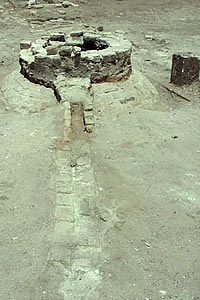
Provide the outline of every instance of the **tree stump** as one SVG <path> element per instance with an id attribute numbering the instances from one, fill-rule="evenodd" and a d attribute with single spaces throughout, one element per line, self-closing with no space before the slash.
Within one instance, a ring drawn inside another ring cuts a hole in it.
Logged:
<path id="1" fill-rule="evenodd" d="M 188 84 L 192 84 L 194 82 L 199 80 L 199 60 L 198 58 L 193 56 L 189 53 L 186 53 L 182 54 L 174 54 L 172 58 L 172 59 L 171 77 L 170 82 L 176 84 L 174 85 L 180 86 Z"/>

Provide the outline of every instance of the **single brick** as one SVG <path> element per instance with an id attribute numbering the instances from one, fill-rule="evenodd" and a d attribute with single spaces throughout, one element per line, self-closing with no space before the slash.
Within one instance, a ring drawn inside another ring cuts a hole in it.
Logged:
<path id="1" fill-rule="evenodd" d="M 71 206 L 64 206 L 58 205 L 60 206 L 56 206 L 55 215 L 56 219 L 59 221 L 63 221 L 74 222 L 74 214 L 73 207 Z"/>
<path id="2" fill-rule="evenodd" d="M 31 41 L 27 41 L 23 40 L 24 41 L 20 41 L 20 48 L 21 50 L 25 49 L 29 49 L 31 46 L 32 42 Z"/>
<path id="3" fill-rule="evenodd" d="M 60 222 L 56 222 L 54 226 L 54 240 L 55 242 L 64 243 L 71 243 L 73 239 L 74 222 L 62 221 L 58 221 Z"/>
<path id="4" fill-rule="evenodd" d="M 69 194 L 57 193 L 56 196 L 56 203 L 60 205 L 72 206 L 73 205 L 74 197 L 76 197 L 72 194 Z"/>

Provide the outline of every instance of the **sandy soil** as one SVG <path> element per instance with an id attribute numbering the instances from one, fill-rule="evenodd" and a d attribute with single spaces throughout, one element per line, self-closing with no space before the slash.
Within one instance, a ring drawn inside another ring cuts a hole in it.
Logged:
<path id="1" fill-rule="evenodd" d="M 0 4 L 0 50 L 0 86 L 5 85 L 5 77 L 18 68 L 19 40 L 24 39 L 33 40 L 46 32 L 64 28 L 69 30 L 103 25 L 105 31 L 124 30 L 126 37 L 133 43 L 133 69 L 148 77 L 156 89 L 156 93 L 143 101 L 140 94 L 134 102 L 121 103 L 118 91 L 111 89 L 104 94 L 107 86 L 96 87 L 104 96 L 95 98 L 96 127 L 91 140 L 96 181 L 101 191 L 97 207 L 102 215 L 102 243 L 103 247 L 100 262 L 103 279 L 100 289 L 100 299 L 181 299 L 185 300 L 200 299 L 200 266 L 199 257 L 200 235 L 200 188 L 199 179 L 200 157 L 199 84 L 184 88 L 174 88 L 180 93 L 191 99 L 190 103 L 171 95 L 160 87 L 160 83 L 168 84 L 170 73 L 171 55 L 178 50 L 191 51 L 198 54 L 200 46 L 199 35 L 199 1 L 143 0 L 75 1 L 80 6 L 66 9 L 50 7 L 46 9 L 30 10 L 23 8 L 25 1 L 12 1 L 13 5 L 6 1 Z M 17 112 L 6 106 L 5 94 L 0 93 L 0 262 L 0 300 L 18 300 L 61 299 L 54 292 L 59 284 L 59 274 L 55 274 L 47 259 L 50 245 L 49 240 L 53 227 L 52 217 L 54 209 L 54 190 L 50 174 L 54 173 L 55 153 L 55 144 L 61 133 L 60 106 L 53 101 L 36 113 L 26 107 L 25 111 Z M 123 86 L 125 96 L 131 93 L 131 83 Z M 30 96 L 34 89 L 33 85 L 30 89 Z M 46 296 L 47 288 L 52 292 Z M 144 35 L 152 35 L 150 40 Z M 41 101 L 45 96 L 41 93 Z"/>

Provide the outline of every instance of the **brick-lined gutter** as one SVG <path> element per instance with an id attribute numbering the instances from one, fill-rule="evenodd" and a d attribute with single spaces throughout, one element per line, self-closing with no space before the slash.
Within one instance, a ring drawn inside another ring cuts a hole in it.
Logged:
<path id="1" fill-rule="evenodd" d="M 101 244 L 98 238 L 98 220 L 94 214 L 93 206 L 97 195 L 93 171 L 90 158 L 90 147 L 87 141 L 88 135 L 84 130 L 85 127 L 81 103 L 71 104 L 68 102 L 63 102 L 64 112 L 63 141 L 61 149 L 57 149 L 56 168 L 56 192 L 55 215 L 54 231 L 51 250 L 49 256 L 51 261 L 61 263 L 63 272 L 63 280 L 59 288 L 59 292 L 65 300 L 94 299 L 99 299 L 98 288 L 101 283 L 101 274 L 100 274 L 98 258 L 101 251 Z"/>

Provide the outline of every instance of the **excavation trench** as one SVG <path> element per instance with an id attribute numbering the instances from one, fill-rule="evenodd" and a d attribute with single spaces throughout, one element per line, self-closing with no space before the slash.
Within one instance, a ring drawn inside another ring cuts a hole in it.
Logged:
<path id="1" fill-rule="evenodd" d="M 81 156 L 86 154 L 88 146 L 89 146 L 88 142 L 89 142 L 88 134 L 86 133 L 84 121 L 84 112 L 83 105 L 81 102 L 71 103 L 71 127 L 72 133 L 70 145 L 71 151 L 71 160 L 70 164 L 72 168 L 76 166 L 77 166 L 77 161 Z"/>

